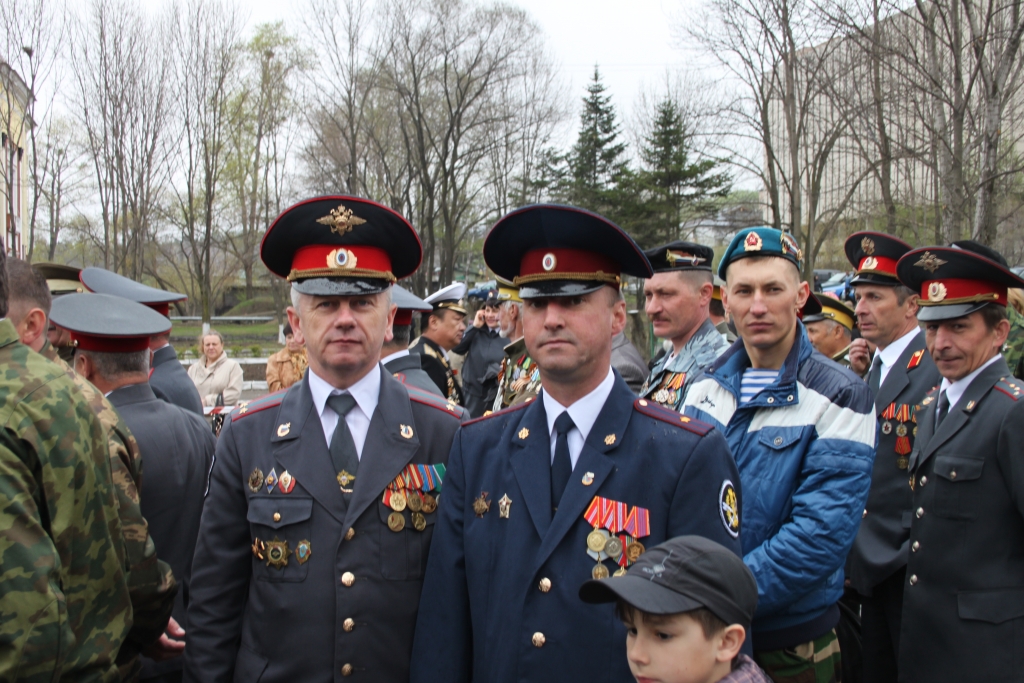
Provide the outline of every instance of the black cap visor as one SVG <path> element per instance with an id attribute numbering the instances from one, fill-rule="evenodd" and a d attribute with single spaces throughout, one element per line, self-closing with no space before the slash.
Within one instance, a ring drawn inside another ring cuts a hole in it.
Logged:
<path id="1" fill-rule="evenodd" d="M 548 281 L 538 281 L 520 286 L 519 295 L 521 299 L 538 298 L 579 296 L 595 292 L 606 286 L 612 286 L 603 282 L 567 280 L 552 280 Z"/>
<path id="2" fill-rule="evenodd" d="M 375 278 L 310 278 L 293 282 L 292 287 L 299 293 L 316 296 L 354 296 L 375 294 L 386 291 L 391 284 L 388 280 Z"/>
<path id="3" fill-rule="evenodd" d="M 688 612 L 706 606 L 699 601 L 660 585 L 646 578 L 627 575 L 601 580 L 589 580 L 582 585 L 578 596 L 585 602 L 593 604 L 608 603 L 621 599 L 636 608 L 646 613 L 662 615 Z"/>
<path id="4" fill-rule="evenodd" d="M 850 280 L 850 285 L 867 285 L 890 286 L 896 286 L 901 284 L 897 278 L 875 273 L 860 273 Z"/>
<path id="5" fill-rule="evenodd" d="M 918 322 L 929 322 L 949 320 L 963 317 L 980 310 L 986 306 L 995 302 L 990 301 L 985 301 L 981 302 L 973 302 L 945 305 L 924 305 L 919 307 L 917 316 Z"/>

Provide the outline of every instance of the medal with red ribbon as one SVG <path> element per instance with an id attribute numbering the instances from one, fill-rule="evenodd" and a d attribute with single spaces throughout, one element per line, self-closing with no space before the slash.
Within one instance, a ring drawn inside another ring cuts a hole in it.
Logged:
<path id="1" fill-rule="evenodd" d="M 608 576 L 608 569 L 601 563 L 605 559 L 611 559 L 620 566 L 614 575 L 622 575 L 629 566 L 638 559 L 645 549 L 638 539 L 648 536 L 650 532 L 649 510 L 608 499 L 596 495 L 585 512 L 583 517 L 595 528 L 587 537 L 588 554 L 597 560 L 597 565 L 592 572 L 593 578 L 604 578 Z"/>
<path id="2" fill-rule="evenodd" d="M 433 513 L 437 507 L 437 499 L 447 467 L 443 464 L 414 464 L 407 465 L 383 492 L 382 503 L 396 512 L 401 512 L 407 508 L 414 513 Z"/>

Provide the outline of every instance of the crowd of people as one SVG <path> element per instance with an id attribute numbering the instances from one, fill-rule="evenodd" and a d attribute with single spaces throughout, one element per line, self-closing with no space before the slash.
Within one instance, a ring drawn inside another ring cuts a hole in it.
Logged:
<path id="1" fill-rule="evenodd" d="M 482 255 L 498 284 L 470 317 L 465 284 L 453 283 L 421 299 L 399 285 L 422 262 L 421 240 L 404 216 L 373 202 L 339 195 L 300 202 L 271 223 L 260 247 L 263 264 L 292 285 L 284 347 L 267 362 L 268 395 L 241 402 L 242 371 L 214 329 L 201 339 L 202 356 L 185 369 L 170 344 L 169 305 L 183 298 L 106 271 L 6 259 L 0 283 L 1 530 L 0 680 L 262 682 L 355 680 L 388 683 L 599 681 L 767 683 L 1024 681 L 1024 440 L 1018 440 L 1024 319 L 1010 304 L 1024 286 L 999 253 L 972 241 L 915 248 L 888 234 L 858 231 L 845 242 L 856 300 L 847 302 L 814 293 L 801 276 L 804 252 L 791 235 L 760 225 L 736 233 L 717 264 L 711 247 L 681 240 L 643 251 L 625 231 L 596 213 L 565 206 L 534 205 L 506 214 L 487 232 Z M 642 280 L 646 316 L 663 347 L 648 366 L 627 338 L 623 276 Z M 234 405 L 214 431 L 202 416 Z"/>

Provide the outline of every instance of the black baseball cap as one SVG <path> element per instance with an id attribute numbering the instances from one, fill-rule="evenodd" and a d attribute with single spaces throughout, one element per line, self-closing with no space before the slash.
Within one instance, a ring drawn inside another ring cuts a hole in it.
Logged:
<path id="1" fill-rule="evenodd" d="M 623 576 L 588 581 L 580 588 L 579 597 L 585 602 L 593 604 L 614 602 L 620 599 L 639 610 L 649 614 L 669 615 L 705 608 L 727 624 L 751 625 L 757 603 L 757 587 L 753 576 L 740 557 L 720 544 L 703 537 L 690 535 L 671 539 L 645 552 Z"/>

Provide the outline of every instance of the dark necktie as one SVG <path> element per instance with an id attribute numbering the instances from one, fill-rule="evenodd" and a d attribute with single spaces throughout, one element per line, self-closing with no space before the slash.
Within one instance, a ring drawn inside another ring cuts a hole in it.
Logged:
<path id="1" fill-rule="evenodd" d="M 937 411 L 935 423 L 935 428 L 936 430 L 947 415 L 950 406 L 945 389 L 940 394 L 939 400 L 937 406 Z"/>
<path id="2" fill-rule="evenodd" d="M 877 394 L 880 386 L 881 368 L 881 356 L 876 354 L 876 355 L 872 362 L 868 376 L 868 384 L 874 394 Z"/>
<path id="3" fill-rule="evenodd" d="M 555 453 L 551 469 L 551 491 L 552 507 L 556 509 L 571 476 L 572 470 L 572 464 L 568 445 L 567 434 L 575 425 L 567 410 L 555 419 L 556 440 Z"/>
<path id="4" fill-rule="evenodd" d="M 327 398 L 327 405 L 338 414 L 338 423 L 331 440 L 329 450 L 340 488 L 344 493 L 352 493 L 359 462 L 354 442 L 346 421 L 345 417 L 357 403 L 351 394 L 333 394 Z"/>

